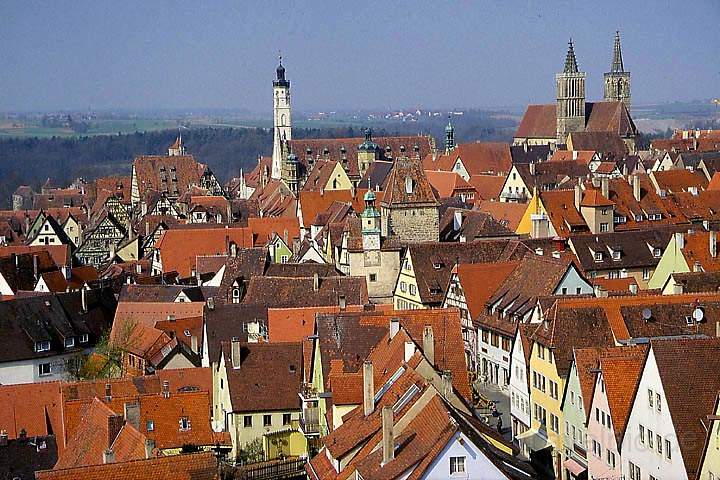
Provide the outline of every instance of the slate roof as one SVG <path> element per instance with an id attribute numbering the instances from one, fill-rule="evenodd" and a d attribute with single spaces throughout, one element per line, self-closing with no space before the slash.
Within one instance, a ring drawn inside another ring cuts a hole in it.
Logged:
<path id="1" fill-rule="evenodd" d="M 442 216 L 439 225 L 440 241 L 459 241 L 460 237 L 464 237 L 468 242 L 485 238 L 500 237 L 506 238 L 515 236 L 515 233 L 496 220 L 489 214 L 480 211 L 454 208 L 448 208 Z M 456 212 L 460 214 L 462 218 L 462 222 L 459 229 L 456 230 L 454 225 Z"/>
<path id="2" fill-rule="evenodd" d="M 573 150 L 594 151 L 608 155 L 612 155 L 617 157 L 621 157 L 629 153 L 627 146 L 618 133 L 613 131 L 590 131 L 586 132 L 576 132 L 570 133 L 570 137 L 568 144 L 572 143 Z"/>
<path id="3" fill-rule="evenodd" d="M 659 228 L 652 230 L 646 230 L 572 235 L 569 241 L 581 267 L 587 272 L 596 270 L 650 268 L 656 267 L 662 257 L 654 256 L 654 249 L 658 248 L 663 253 L 675 230 L 671 228 Z M 594 255 L 599 252 L 603 253 L 602 260 L 598 262 Z M 613 252 L 620 252 L 619 260 L 613 257 Z"/>
<path id="4" fill-rule="evenodd" d="M 77 352 L 95 344 L 106 328 L 110 326 L 116 302 L 112 292 L 92 290 L 85 292 L 87 300 L 87 311 L 83 312 L 79 292 L 27 297 L 0 302 L 0 331 L 4 332 L 0 337 L 0 362 L 7 362 L 38 358 L 52 357 L 62 353 Z M 50 341 L 50 351 L 35 352 L 35 342 Z M 64 348 L 64 339 L 75 337 L 75 347 Z M 79 345 L 79 335 L 88 334 L 88 344 Z"/>
<path id="5" fill-rule="evenodd" d="M 683 293 L 707 293 L 720 291 L 720 272 L 687 272 L 685 273 L 673 273 L 672 276 L 675 282 L 683 287 Z"/>
<path id="6" fill-rule="evenodd" d="M 387 179 L 392 168 L 393 162 L 389 161 L 373 161 L 370 165 L 362 178 L 358 184 L 359 186 L 366 187 L 369 185 L 374 190 L 377 186 L 381 190 L 385 189 Z"/>
<path id="7" fill-rule="evenodd" d="M 219 361 L 221 343 L 231 341 L 235 336 L 243 341 L 247 341 L 247 334 L 244 325 L 255 322 L 265 327 L 268 322 L 268 310 L 266 306 L 260 305 L 232 304 L 216 305 L 212 309 L 205 307 L 204 315 L 208 349 L 207 356 L 211 363 Z"/>
<path id="8" fill-rule="evenodd" d="M 35 251 L 37 252 L 16 254 L 12 253 L 6 257 L 0 257 L 0 273 L 7 283 L 11 290 L 15 293 L 22 290 L 29 291 L 33 291 L 41 274 L 53 271 L 57 271 L 57 267 L 48 251 Z M 34 269 L 37 264 L 37 271 Z"/>
<path id="9" fill-rule="evenodd" d="M 11 440 L 5 445 L 0 448 L 0 471 L 10 479 L 31 480 L 35 478 L 34 471 L 52 469 L 58 458 L 58 447 L 55 435 L 37 437 L 32 436 L 21 439 Z"/>
<path id="10" fill-rule="evenodd" d="M 510 149 L 511 151 L 512 163 L 513 165 L 533 163 L 539 163 L 549 159 L 551 149 L 549 145 L 529 145 L 526 144 L 522 145 L 511 145 Z"/>
<path id="11" fill-rule="evenodd" d="M 280 410 L 287 411 L 295 411 L 302 407 L 298 396 L 303 378 L 303 363 L 302 344 L 298 342 L 294 343 L 243 343 L 240 347 L 241 360 L 239 368 L 233 368 L 230 342 L 223 342 L 222 346 L 232 407 L 234 412 L 263 412 Z"/>
<path id="12" fill-rule="evenodd" d="M 192 185 L 199 185 L 205 166 L 197 162 L 192 155 L 181 155 L 179 156 L 137 156 L 133 164 L 140 198 L 144 198 L 147 191 L 164 192 L 176 197 L 181 196 L 189 190 Z M 173 173 L 177 181 L 172 181 Z"/>

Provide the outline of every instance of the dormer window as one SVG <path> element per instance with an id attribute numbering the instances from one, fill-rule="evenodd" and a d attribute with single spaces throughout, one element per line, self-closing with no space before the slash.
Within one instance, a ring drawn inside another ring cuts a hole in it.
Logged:
<path id="1" fill-rule="evenodd" d="M 602 262 L 603 260 L 603 253 L 601 252 L 595 252 L 594 257 L 595 261 L 598 262 Z"/>
<path id="2" fill-rule="evenodd" d="M 191 423 L 188 417 L 181 417 L 179 421 L 179 430 L 182 431 L 189 431 L 191 428 Z"/>
<path id="3" fill-rule="evenodd" d="M 90 342 L 89 341 L 89 335 L 87 334 L 81 334 L 79 338 L 79 342 L 82 344 Z"/>
<path id="4" fill-rule="evenodd" d="M 234 286 L 232 290 L 232 303 L 239 303 L 240 301 L 240 290 L 238 286 Z"/>
<path id="5" fill-rule="evenodd" d="M 39 342 L 35 342 L 35 350 L 36 352 L 40 352 L 49 351 L 50 349 L 50 342 L 48 341 L 43 341 Z"/>
<path id="6" fill-rule="evenodd" d="M 621 258 L 621 251 L 617 250 L 616 250 L 612 252 L 613 261 L 614 260 L 620 260 Z"/>
<path id="7" fill-rule="evenodd" d="M 657 258 L 661 257 L 662 253 L 660 248 L 654 248 L 653 251 L 653 255 L 656 259 Z"/>
<path id="8" fill-rule="evenodd" d="M 635 214 L 635 220 L 636 222 L 640 222 L 643 221 L 643 215 L 641 214 Z"/>
<path id="9" fill-rule="evenodd" d="M 405 182 L 405 189 L 407 194 L 413 194 L 414 192 L 415 184 L 414 180 L 410 177 L 406 177 Z"/>
<path id="10" fill-rule="evenodd" d="M 65 348 L 73 348 L 75 345 L 75 337 L 66 337 L 64 343 Z"/>

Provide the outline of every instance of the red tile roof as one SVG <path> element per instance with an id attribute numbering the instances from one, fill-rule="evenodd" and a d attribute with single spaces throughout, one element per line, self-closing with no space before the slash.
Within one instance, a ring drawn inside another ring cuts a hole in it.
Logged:
<path id="1" fill-rule="evenodd" d="M 61 470 L 48 470 L 36 472 L 36 479 L 41 480 L 144 480 L 148 479 L 159 480 L 216 480 L 218 476 L 217 462 L 213 452 L 197 453 L 154 458 L 121 463 L 117 463 Z"/>
<path id="2" fill-rule="evenodd" d="M 471 175 L 469 182 L 477 191 L 479 198 L 477 196 L 475 200 L 491 200 L 498 201 L 503 186 L 505 182 L 505 177 L 500 175 Z"/>
<path id="3" fill-rule="evenodd" d="M 557 130 L 556 118 L 557 108 L 555 104 L 547 104 L 545 105 L 528 105 L 527 109 L 522 119 L 514 136 L 520 138 L 548 138 L 552 139 L 556 138 Z"/>
<path id="4" fill-rule="evenodd" d="M 434 159 L 431 154 L 423 158 L 423 168 L 427 170 L 453 171 L 459 157 L 470 176 L 490 173 L 495 174 L 503 174 L 508 172 L 512 165 L 512 158 L 509 144 L 497 142 L 476 142 L 457 145 L 449 154 L 437 155 Z"/>
<path id="5" fill-rule="evenodd" d="M 432 187 L 434 188 L 440 198 L 447 198 L 455 196 L 462 192 L 477 193 L 475 187 L 467 182 L 458 174 L 454 172 L 438 171 L 425 170 L 425 174 Z"/>
<path id="6" fill-rule="evenodd" d="M 181 277 L 189 277 L 196 264 L 196 257 L 200 255 L 228 254 L 230 242 L 234 242 L 238 248 L 245 248 L 252 247 L 254 243 L 253 233 L 250 228 L 231 227 L 233 228 L 208 228 L 168 230 L 163 233 L 156 246 L 159 251 L 164 272 L 177 271 Z"/>
<path id="7" fill-rule="evenodd" d="M 517 229 L 528 207 L 526 203 L 503 202 L 486 200 L 482 200 L 475 203 L 475 209 L 490 214 L 494 218 L 499 221 L 512 231 Z M 503 182 L 504 185 L 504 177 Z"/>

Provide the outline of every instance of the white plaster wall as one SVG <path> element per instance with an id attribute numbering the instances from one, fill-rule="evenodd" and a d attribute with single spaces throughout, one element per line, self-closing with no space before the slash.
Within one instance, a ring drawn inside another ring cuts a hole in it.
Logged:
<path id="1" fill-rule="evenodd" d="M 458 433 L 451 439 L 443 450 L 431 464 L 421 479 L 428 480 L 464 479 L 491 480 L 504 480 L 509 478 L 503 473 L 462 433 Z M 456 456 L 465 456 L 466 474 L 450 474 L 450 458 Z"/>

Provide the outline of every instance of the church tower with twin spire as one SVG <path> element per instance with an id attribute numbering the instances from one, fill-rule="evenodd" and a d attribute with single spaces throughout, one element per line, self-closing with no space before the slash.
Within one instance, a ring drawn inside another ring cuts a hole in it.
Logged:
<path id="1" fill-rule="evenodd" d="M 574 51 L 572 39 L 570 39 L 563 72 L 556 74 L 557 100 L 556 105 L 556 138 L 557 144 L 565 144 L 569 133 L 585 131 L 585 89 L 586 73 L 579 71 Z"/>
<path id="2" fill-rule="evenodd" d="M 274 138 L 272 158 L 272 165 L 271 178 L 281 180 L 283 167 L 283 144 L 291 139 L 291 118 L 290 95 L 290 83 L 285 77 L 285 69 L 282 63 L 282 55 L 279 58 L 279 64 L 276 70 L 276 80 L 273 81 L 273 97 L 274 104 L 273 108 L 274 116 Z"/>
<path id="3" fill-rule="evenodd" d="M 610 71 L 604 74 L 604 101 L 622 101 L 626 107 L 630 107 L 630 73 L 624 70 L 619 31 L 615 35 L 613 54 L 613 58 Z"/>

